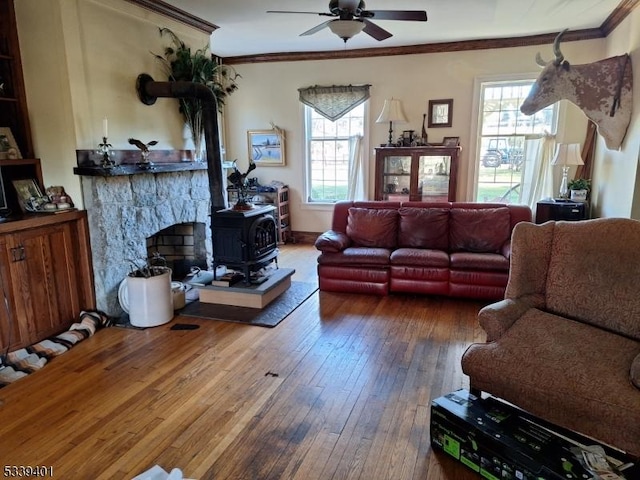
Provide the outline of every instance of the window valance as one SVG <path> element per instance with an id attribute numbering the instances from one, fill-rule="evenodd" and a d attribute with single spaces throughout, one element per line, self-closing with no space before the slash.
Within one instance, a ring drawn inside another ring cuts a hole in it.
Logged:
<path id="1" fill-rule="evenodd" d="M 355 86 L 351 85 L 343 86 L 335 86 L 315 86 L 299 89 L 299 98 L 302 103 L 312 108 L 319 114 L 332 121 L 337 120 L 348 112 L 368 99 L 370 95 L 369 90 L 370 85 L 361 85 Z"/>

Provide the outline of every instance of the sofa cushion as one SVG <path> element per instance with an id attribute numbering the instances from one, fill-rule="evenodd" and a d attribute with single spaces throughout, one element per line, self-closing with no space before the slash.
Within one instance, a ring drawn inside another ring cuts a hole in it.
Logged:
<path id="1" fill-rule="evenodd" d="M 450 259 L 452 269 L 492 270 L 505 271 L 509 271 L 509 260 L 501 254 L 493 253 L 456 252 L 451 254 Z"/>
<path id="2" fill-rule="evenodd" d="M 395 209 L 377 209 L 361 208 L 351 207 L 349 210 L 346 232 L 356 246 L 390 248 L 395 248 L 397 241 L 397 227 L 398 211 Z"/>
<path id="3" fill-rule="evenodd" d="M 330 265 L 351 266 L 355 265 L 362 266 L 366 265 L 371 266 L 380 266 L 384 267 L 388 266 L 391 250 L 384 248 L 360 247 L 350 247 L 341 252 L 324 252 L 318 258 L 318 263 L 322 265 Z"/>
<path id="4" fill-rule="evenodd" d="M 633 384 L 638 388 L 640 388 L 640 353 L 634 359 L 631 365 L 630 374 L 630 378 Z"/>
<path id="5" fill-rule="evenodd" d="M 449 268 L 449 255 L 445 252 L 441 250 L 410 248 L 398 248 L 391 253 L 390 261 L 392 265 L 402 265 L 426 267 L 438 267 Z"/>
<path id="6" fill-rule="evenodd" d="M 398 247 L 404 247 L 423 248 L 441 250 L 447 250 L 449 242 L 448 235 L 449 209 L 445 208 L 428 208 L 402 207 L 397 211 L 400 215 L 398 233 Z"/>
<path id="7" fill-rule="evenodd" d="M 505 242 L 509 240 L 511 233 L 510 215 L 508 207 L 478 209 L 456 208 L 450 210 L 451 217 L 449 230 L 450 238 L 450 251 L 491 252 L 498 253 Z"/>

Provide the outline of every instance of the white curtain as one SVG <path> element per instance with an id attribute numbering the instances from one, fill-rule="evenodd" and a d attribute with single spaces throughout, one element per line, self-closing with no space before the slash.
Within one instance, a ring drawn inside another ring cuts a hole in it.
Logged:
<path id="1" fill-rule="evenodd" d="M 347 195 L 347 200 L 361 200 L 365 199 L 365 187 L 364 182 L 365 180 L 363 154 L 363 137 L 360 135 L 350 137 L 349 145 L 349 172 L 348 170 L 349 179 Z"/>
<path id="2" fill-rule="evenodd" d="M 525 141 L 525 155 L 522 176 L 521 203 L 528 205 L 535 212 L 536 204 L 541 199 L 553 197 L 553 175 L 551 163 L 555 151 L 556 141 L 556 137 L 554 134 L 546 133 L 542 135 L 533 136 L 526 136 Z"/>

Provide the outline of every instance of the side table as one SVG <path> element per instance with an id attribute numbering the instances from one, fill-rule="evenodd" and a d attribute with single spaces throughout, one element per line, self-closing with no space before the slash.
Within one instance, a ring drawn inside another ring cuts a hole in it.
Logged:
<path id="1" fill-rule="evenodd" d="M 578 202 L 560 199 L 546 199 L 538 201 L 536 206 L 535 223 L 540 224 L 552 220 L 557 220 L 574 221 L 585 220 L 589 218 L 589 206 L 587 202 Z"/>

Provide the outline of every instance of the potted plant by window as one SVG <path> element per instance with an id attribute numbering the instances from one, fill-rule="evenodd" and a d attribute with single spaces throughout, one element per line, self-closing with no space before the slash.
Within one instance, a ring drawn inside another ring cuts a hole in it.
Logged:
<path id="1" fill-rule="evenodd" d="M 159 28 L 160 36 L 167 34 L 171 39 L 171 44 L 164 49 L 164 55 L 153 54 L 164 66 L 169 81 L 187 81 L 205 85 L 212 91 L 216 98 L 219 110 L 223 107 L 226 97 L 231 94 L 238 88 L 237 81 L 240 76 L 233 67 L 219 63 L 218 59 L 210 54 L 208 45 L 193 52 L 174 32 L 167 28 Z M 204 130 L 204 126 L 202 122 L 202 112 L 203 104 L 202 100 L 194 98 L 180 98 L 179 103 L 179 110 L 190 130 L 194 144 L 196 160 L 202 160 L 202 153 Z"/>
<path id="2" fill-rule="evenodd" d="M 590 179 L 574 179 L 568 182 L 568 187 L 570 190 L 570 196 L 571 200 L 584 202 L 587 198 L 588 193 L 590 189 Z"/>

